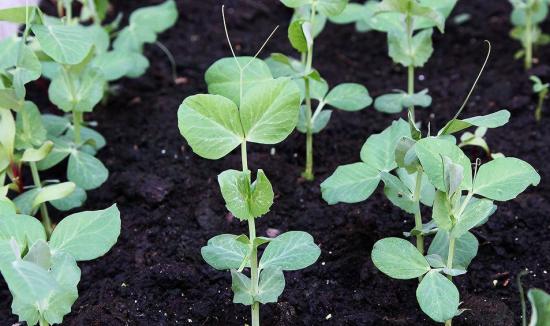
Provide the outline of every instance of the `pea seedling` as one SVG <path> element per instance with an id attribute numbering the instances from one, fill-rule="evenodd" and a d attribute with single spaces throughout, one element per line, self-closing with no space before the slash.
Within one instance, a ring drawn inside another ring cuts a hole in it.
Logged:
<path id="1" fill-rule="evenodd" d="M 394 93 L 383 95 L 377 98 L 374 104 L 376 110 L 387 113 L 400 113 L 404 107 L 409 109 L 413 122 L 415 119 L 414 106 L 427 107 L 431 105 L 431 98 L 426 90 L 415 93 L 415 68 L 424 66 L 433 53 L 432 36 L 434 26 L 444 33 L 445 20 L 450 14 L 456 4 L 457 0 L 388 0 L 378 1 L 370 0 L 362 4 L 349 4 L 339 16 L 334 17 L 333 21 L 340 24 L 355 23 L 357 30 L 363 32 L 373 30 L 388 33 L 388 53 L 394 62 L 407 68 L 408 74 L 407 91 L 396 90 Z"/>
<path id="2" fill-rule="evenodd" d="M 549 3 L 545 0 L 509 0 L 513 7 L 511 18 L 511 22 L 514 27 L 510 33 L 511 37 L 521 42 L 523 49 L 517 52 L 515 56 L 518 59 L 523 57 L 525 69 L 531 69 L 533 62 L 533 53 L 534 47 L 550 43 L 550 35 L 544 34 L 540 28 L 539 24 L 545 20 L 548 14 L 548 9 Z"/>
<path id="3" fill-rule="evenodd" d="M 372 99 L 364 86 L 354 83 L 345 83 L 338 85 L 329 91 L 328 84 L 313 67 L 314 47 L 315 39 L 321 32 L 325 25 L 327 20 L 340 14 L 346 8 L 347 0 L 326 1 L 308 0 L 303 1 L 287 0 L 280 0 L 283 4 L 295 10 L 288 32 L 288 37 L 291 44 L 301 55 L 301 60 L 297 60 L 279 53 L 272 54 L 270 58 L 266 60 L 274 77 L 288 77 L 294 79 L 300 88 L 304 104 L 301 106 L 297 128 L 299 132 L 306 134 L 306 157 L 305 170 L 301 175 L 307 180 L 314 180 L 313 161 L 313 135 L 319 132 L 326 127 L 331 117 L 332 110 L 322 110 L 328 105 L 344 111 L 356 111 L 364 109 L 372 103 Z M 319 103 L 313 112 L 312 105 L 313 99 Z"/>
<path id="4" fill-rule="evenodd" d="M 498 158 L 483 165 L 473 175 L 470 161 L 457 145 L 452 134 L 471 127 L 496 128 L 508 123 L 510 112 L 503 110 L 487 115 L 463 119 L 459 117 L 473 91 L 473 86 L 466 99 L 454 118 L 441 129 L 436 136 L 424 137 L 411 121 L 398 120 L 381 133 L 369 136 L 361 151 L 361 162 L 338 167 L 334 174 L 321 184 L 323 198 L 330 204 L 341 202 L 354 203 L 366 200 L 374 191 L 380 182 L 384 181 L 384 193 L 392 203 L 415 217 L 415 227 L 404 236 L 416 236 L 416 249 L 407 239 L 389 238 L 378 241 L 375 245 L 372 254 L 373 263 L 383 272 L 391 277 L 399 279 L 420 278 L 417 296 L 421 309 L 435 321 L 451 324 L 451 319 L 460 312 L 458 291 L 450 280 L 451 276 L 464 274 L 467 267 L 477 253 L 477 240 L 469 230 L 484 223 L 495 210 L 494 201 L 506 201 L 514 198 L 531 184 L 538 185 L 541 176 L 527 163 L 515 158 Z M 432 221 L 423 225 L 420 203 L 432 207 Z M 424 236 L 436 233 L 425 257 Z M 474 86 L 482 75 L 480 71 Z M 450 278 L 445 278 L 442 273 L 447 274 Z M 488 55 L 483 67 L 487 64 Z"/>
<path id="5" fill-rule="evenodd" d="M 121 230 L 120 214 L 115 205 L 105 210 L 81 212 L 66 217 L 57 226 L 50 237 L 42 225 L 33 217 L 26 215 L 17 215 L 14 210 L 10 212 L 7 208 L 0 209 L 0 271 L 6 282 L 13 297 L 12 312 L 29 325 L 45 326 L 62 323 L 63 317 L 71 311 L 71 307 L 78 297 L 78 284 L 82 275 L 76 262 L 93 260 L 107 253 L 116 242 Z"/>
<path id="6" fill-rule="evenodd" d="M 255 219 L 267 213 L 273 204 L 274 194 L 271 184 L 263 170 L 258 170 L 256 180 L 252 183 L 252 174 L 248 167 L 247 154 L 247 142 L 263 144 L 275 144 L 284 140 L 297 125 L 300 102 L 299 88 L 288 78 L 273 78 L 266 63 L 257 58 L 263 46 L 254 57 L 237 57 L 234 52 L 223 16 L 227 38 L 233 57 L 220 59 L 209 68 L 205 77 L 210 94 L 193 95 L 185 99 L 178 110 L 178 124 L 181 133 L 196 154 L 207 159 L 219 159 L 240 146 L 241 150 L 242 170 L 226 170 L 218 176 L 219 185 L 228 210 L 240 220 L 248 222 L 249 235 L 222 234 L 211 238 L 206 246 L 201 249 L 201 254 L 207 263 L 218 270 L 230 270 L 232 278 L 233 302 L 251 306 L 252 326 L 260 325 L 259 311 L 261 304 L 275 302 L 284 290 L 285 282 L 283 271 L 290 271 L 302 269 L 314 263 L 320 255 L 320 249 L 315 244 L 311 235 L 298 231 L 285 232 L 274 239 L 256 236 Z M 263 243 L 267 245 L 258 263 L 258 249 Z M 250 277 L 243 273 L 245 268 L 250 268 Z"/>
<path id="7" fill-rule="evenodd" d="M 538 99 L 537 106 L 535 112 L 535 117 L 537 122 L 539 122 L 542 118 L 542 109 L 550 88 L 550 84 L 549 83 L 545 83 L 543 84 L 540 78 L 536 76 L 531 76 L 530 78 L 533 83 L 533 92 L 538 95 Z"/>

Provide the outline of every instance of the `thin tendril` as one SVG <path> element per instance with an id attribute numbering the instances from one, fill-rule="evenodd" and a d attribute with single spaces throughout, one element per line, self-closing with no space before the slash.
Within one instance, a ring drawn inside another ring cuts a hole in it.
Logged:
<path id="1" fill-rule="evenodd" d="M 488 49 L 486 57 L 484 62 L 476 78 L 474 83 L 467 96 L 462 105 L 452 120 L 456 120 L 463 110 L 468 102 L 472 94 L 475 89 L 480 78 L 487 64 L 491 54 L 491 43 L 487 40 L 484 41 L 488 44 Z"/>
<path id="2" fill-rule="evenodd" d="M 255 55 L 243 68 L 243 70 L 255 59 L 256 59 L 261 52 L 273 36 L 278 29 L 279 27 L 279 25 L 277 25 L 265 41 Z"/>
<path id="3" fill-rule="evenodd" d="M 242 70 L 242 68 L 237 58 L 235 53 L 230 39 L 226 22 L 225 13 L 224 11 L 225 5 L 222 5 L 222 16 L 224 28 L 226 36 L 230 49 L 238 67 L 239 67 L 240 70 Z"/>

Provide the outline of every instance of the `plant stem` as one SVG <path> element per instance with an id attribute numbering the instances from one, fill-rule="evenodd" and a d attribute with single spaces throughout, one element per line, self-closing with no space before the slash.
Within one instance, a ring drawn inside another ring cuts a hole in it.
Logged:
<path id="1" fill-rule="evenodd" d="M 93 19 L 95 25 L 100 26 L 101 26 L 101 21 L 97 12 L 96 6 L 95 5 L 94 0 L 88 0 L 88 6 L 90 11 L 91 11 Z"/>
<path id="2" fill-rule="evenodd" d="M 532 11 L 529 7 L 526 11 L 525 42 L 525 69 L 531 69 L 532 67 L 533 48 L 532 33 Z"/>
<path id="3" fill-rule="evenodd" d="M 243 141 L 241 144 L 241 152 L 242 166 L 243 172 L 248 171 L 247 154 L 247 145 L 245 140 L 243 140 Z"/>
<path id="4" fill-rule="evenodd" d="M 414 215 L 415 219 L 415 229 L 421 232 L 423 227 L 422 219 L 421 215 L 420 206 L 420 199 L 422 184 L 422 180 L 423 174 L 422 170 L 418 170 L 417 172 L 415 190 L 413 195 L 413 199 L 417 208 L 417 209 Z M 424 238 L 423 234 L 417 234 L 416 237 L 417 241 L 416 245 L 419 252 L 424 256 Z"/>
<path id="5" fill-rule="evenodd" d="M 527 271 L 524 270 L 519 273 L 517 277 L 517 284 L 520 294 L 521 311 L 522 313 L 521 317 L 522 319 L 522 326 L 527 326 L 527 313 L 526 308 L 525 295 L 523 287 L 521 281 L 521 277 L 527 274 Z"/>
<path id="6" fill-rule="evenodd" d="M 447 264 L 447 268 L 452 270 L 453 266 L 453 262 L 455 250 L 455 238 L 451 235 L 449 241 L 449 246 Z M 450 319 L 445 322 L 445 326 L 451 326 L 452 324 L 452 319 Z M 452 276 L 447 274 L 447 278 L 451 281 L 452 281 Z"/>
<path id="7" fill-rule="evenodd" d="M 42 223 L 45 229 L 48 238 L 49 238 L 53 230 L 52 224 L 48 212 L 47 208 L 46 203 L 42 203 L 41 205 L 40 203 L 40 210 L 42 221 Z M 40 178 L 37 167 L 35 162 L 29 162 L 31 170 L 33 181 L 36 187 L 40 189 L 42 188 L 42 186 Z"/>
<path id="8" fill-rule="evenodd" d="M 306 164 L 305 171 L 301 174 L 306 180 L 310 181 L 314 179 L 313 168 L 313 139 L 312 116 L 312 112 L 310 82 L 308 77 L 305 77 L 305 90 L 306 112 L 306 118 L 307 122 L 306 131 Z M 313 54 L 314 45 L 312 40 L 312 44 L 308 48 L 306 56 L 306 66 L 305 70 L 306 74 L 310 73 L 312 68 Z M 311 7 L 310 22 L 312 31 L 314 28 L 316 9 L 316 3 L 314 2 Z"/>
<path id="9" fill-rule="evenodd" d="M 312 117 L 312 113 L 310 91 L 310 82 L 308 78 L 305 78 L 306 108 L 306 119 L 307 123 L 306 130 L 306 165 L 304 173 L 302 175 L 306 180 L 310 181 L 314 179 L 313 168 L 313 138 Z"/>
<path id="10" fill-rule="evenodd" d="M 249 231 L 249 235 L 250 241 L 252 245 L 252 251 L 250 256 L 251 272 L 251 291 L 254 296 L 257 294 L 258 286 L 258 281 L 259 277 L 258 272 L 257 247 L 253 244 L 256 237 L 256 233 L 254 221 L 254 218 L 250 218 L 248 221 Z M 259 317 L 259 311 L 260 309 L 259 302 L 255 301 L 251 306 L 252 326 L 260 326 Z"/>
<path id="11" fill-rule="evenodd" d="M 545 98 L 548 92 L 548 90 L 543 90 L 543 91 L 539 93 L 539 95 L 538 104 L 535 113 L 535 117 L 537 122 L 540 122 L 542 117 L 542 109 Z"/>
<path id="12" fill-rule="evenodd" d="M 83 118 L 83 113 L 78 111 L 72 111 L 73 115 L 74 135 L 74 140 L 75 144 L 79 145 L 81 141 L 81 125 Z"/>
<path id="13" fill-rule="evenodd" d="M 413 18 L 409 15 L 407 15 L 406 20 L 406 26 L 407 38 L 409 49 L 412 49 L 413 39 L 413 32 L 414 34 L 413 25 Z M 411 63 L 408 67 L 408 95 L 414 95 L 414 64 Z M 413 105 L 408 108 L 411 115 L 414 124 L 415 122 L 415 110 Z"/>

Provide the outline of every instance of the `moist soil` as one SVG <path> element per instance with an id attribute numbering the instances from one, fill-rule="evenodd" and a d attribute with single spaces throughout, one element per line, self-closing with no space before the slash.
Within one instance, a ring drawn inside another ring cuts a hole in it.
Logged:
<path id="1" fill-rule="evenodd" d="M 228 215 L 215 178 L 224 169 L 241 168 L 238 151 L 216 162 L 195 156 L 178 131 L 176 113 L 179 105 L 186 96 L 206 91 L 203 73 L 217 59 L 230 55 L 223 31 L 220 1 L 204 0 L 177 1 L 181 16 L 176 26 L 162 35 L 161 40 L 173 53 L 177 62 L 178 83 L 173 82 L 167 58 L 155 46 L 148 46 L 145 53 L 151 60 L 151 69 L 140 79 L 121 81 L 107 104 L 99 107 L 86 119 L 98 121 L 98 128 L 110 144 L 99 155 L 111 172 L 110 178 L 101 188 L 91 192 L 84 209 L 101 209 L 117 202 L 122 214 L 122 233 L 116 246 L 104 257 L 81 265 L 80 295 L 64 325 L 243 325 L 249 321 L 249 307 L 233 304 L 229 273 L 214 270 L 201 259 L 200 250 L 210 237 L 223 233 L 247 233 L 246 225 Z M 479 253 L 466 275 L 455 278 L 466 311 L 455 319 L 454 325 L 519 325 L 520 305 L 516 277 L 526 267 L 532 272 L 522 280 L 526 286 L 550 290 L 550 222 L 550 188 L 546 181 L 550 174 L 550 104 L 541 123 L 534 122 L 535 96 L 531 93 L 530 73 L 550 80 L 550 47 L 538 49 L 535 69 L 526 74 L 520 61 L 513 60 L 519 43 L 508 38 L 510 6 L 507 1 L 462 0 L 452 15 L 469 14 L 472 18 L 459 26 L 450 19 L 444 36 L 435 32 L 433 57 L 417 75 L 417 89 L 429 88 L 434 103 L 430 109 L 416 110 L 419 119 L 436 131 L 457 111 L 477 74 L 487 50 L 482 40 L 490 40 L 493 47 L 492 57 L 463 115 L 468 116 L 486 114 L 506 107 L 513 114 L 509 125 L 488 132 L 487 140 L 492 150 L 529 161 L 540 172 L 543 182 L 536 188 L 530 188 L 515 200 L 502 204 L 489 222 L 473 231 L 480 241 Z M 263 325 L 434 325 L 420 310 L 415 297 L 416 281 L 394 281 L 377 270 L 369 257 L 374 242 L 387 236 L 400 236 L 414 226 L 413 218 L 392 206 L 379 190 L 365 203 L 328 206 L 321 198 L 319 186 L 339 165 L 358 161 L 360 148 L 369 135 L 382 131 L 398 116 L 386 115 L 369 108 L 360 112 L 335 111 L 328 127 L 315 137 L 315 182 L 306 182 L 299 177 L 304 163 L 305 137 L 296 132 L 276 147 L 251 145 L 249 163 L 253 170 L 264 168 L 273 185 L 277 197 L 270 213 L 256 221 L 259 235 L 300 229 L 311 233 L 323 251 L 318 262 L 305 270 L 286 273 L 286 288 L 278 303 L 261 307 Z M 352 26 L 329 25 L 316 42 L 315 66 L 332 86 L 342 82 L 358 82 L 367 86 L 373 97 L 406 86 L 406 71 L 392 63 L 388 56 L 385 36 L 377 32 L 357 33 Z M 253 54 L 276 25 L 282 25 L 262 55 L 274 52 L 293 53 L 285 36 L 291 12 L 275 0 L 225 0 L 230 33 L 238 54 Z M 10 325 L 18 321 L 10 312 L 11 295 L 0 280 L 0 325 Z M 113 1 L 113 10 L 128 13 L 136 8 L 161 1 L 119 1 Z M 46 81 L 29 92 L 45 111 L 56 111 L 46 100 Z M 471 158 L 488 159 L 481 150 L 467 150 Z M 548 22 L 543 29 L 550 31 Z"/>

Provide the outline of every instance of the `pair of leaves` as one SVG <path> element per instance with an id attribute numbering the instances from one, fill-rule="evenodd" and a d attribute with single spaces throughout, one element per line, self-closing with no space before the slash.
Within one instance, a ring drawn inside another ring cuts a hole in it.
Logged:
<path id="1" fill-rule="evenodd" d="M 382 133 L 371 135 L 364 144 L 361 151 L 361 158 L 362 162 L 339 166 L 333 174 L 321 184 L 321 189 L 324 200 L 331 205 L 339 202 L 354 203 L 366 200 L 374 191 L 378 185 L 381 179 L 380 173 L 383 171 L 387 172 L 396 168 L 395 157 L 395 149 L 399 140 L 404 137 L 410 137 L 410 132 L 409 125 L 403 120 L 393 121 L 391 126 L 385 129 Z"/>
<path id="2" fill-rule="evenodd" d="M 433 51 L 432 39 L 433 29 L 426 29 L 420 32 L 419 32 L 413 36 L 411 42 L 409 42 L 407 33 L 401 32 L 390 32 L 388 35 L 388 41 L 389 55 L 393 61 L 407 67 L 411 66 L 418 67 L 422 67 L 432 55 Z"/>
<path id="3" fill-rule="evenodd" d="M 105 80 L 102 73 L 99 69 L 92 68 L 88 68 L 81 72 L 60 67 L 60 72 L 56 74 L 49 87 L 48 92 L 49 98 L 57 107 L 65 112 L 79 111 L 80 112 L 91 112 L 96 105 L 100 102 L 104 94 L 104 90 Z"/>
<path id="4" fill-rule="evenodd" d="M 157 39 L 158 34 L 163 32 L 175 24 L 178 17 L 178 13 L 175 1 L 169 0 L 159 5 L 141 8 L 133 12 L 130 16 L 130 24 L 121 30 L 118 35 L 113 44 L 113 49 L 128 53 L 135 52 L 139 53 L 143 52 L 143 46 L 147 43 L 154 43 Z"/>
<path id="5" fill-rule="evenodd" d="M 258 170 L 256 182 L 251 183 L 251 172 L 249 171 L 226 170 L 218 176 L 218 180 L 222 194 L 228 209 L 233 215 L 241 220 L 246 220 L 259 217 L 267 213 L 273 203 L 274 195 L 272 187 L 263 170 Z"/>
<path id="6" fill-rule="evenodd" d="M 486 115 L 482 116 L 478 116 L 465 119 L 453 119 L 446 124 L 438 133 L 438 135 L 449 135 L 463 130 L 474 126 L 484 128 L 497 128 L 502 126 L 508 123 L 510 116 L 510 112 L 506 110 L 502 110 Z"/>
<path id="7" fill-rule="evenodd" d="M 233 80 L 224 74 L 217 74 L 220 78 L 210 79 L 209 86 L 210 91 L 224 95 L 199 94 L 186 98 L 178 110 L 178 123 L 180 131 L 195 153 L 209 159 L 217 159 L 226 155 L 242 143 L 246 141 L 264 144 L 275 144 L 282 141 L 290 134 L 297 124 L 300 100 L 299 91 L 293 82 L 286 78 L 271 79 L 243 92 L 242 102 L 239 106 L 227 97 L 234 97 L 234 91 L 241 91 Z M 269 68 L 262 61 L 261 65 L 269 72 Z M 252 82 L 248 80 L 245 85 Z M 209 77 L 207 72 L 207 82 Z"/>
<path id="8" fill-rule="evenodd" d="M 392 114 L 401 112 L 403 108 L 407 108 L 412 106 L 419 107 L 429 107 L 432 102 L 432 98 L 428 94 L 428 90 L 426 89 L 418 93 L 410 95 L 404 92 L 393 93 L 382 95 L 376 98 L 374 105 L 375 109 L 380 112 Z"/>
<path id="9" fill-rule="evenodd" d="M 424 275 L 422 280 L 417 289 L 417 299 L 422 310 L 431 318 L 439 322 L 443 322 L 454 317 L 458 309 L 459 303 L 459 296 L 458 291 L 452 282 L 436 270 L 432 270 L 428 261 L 410 242 L 399 238 L 386 238 L 375 242 L 371 256 L 373 262 L 377 268 L 385 274 L 393 278 L 400 279 L 412 279 Z"/>
<path id="10" fill-rule="evenodd" d="M 35 215 L 40 205 L 47 202 L 50 202 L 57 207 L 54 203 L 71 195 L 76 189 L 76 185 L 71 182 L 67 182 L 43 187 L 37 187 L 27 191 L 15 198 L 14 202 L 21 214 L 34 216 Z M 79 202 L 77 207 L 83 203 Z"/>

